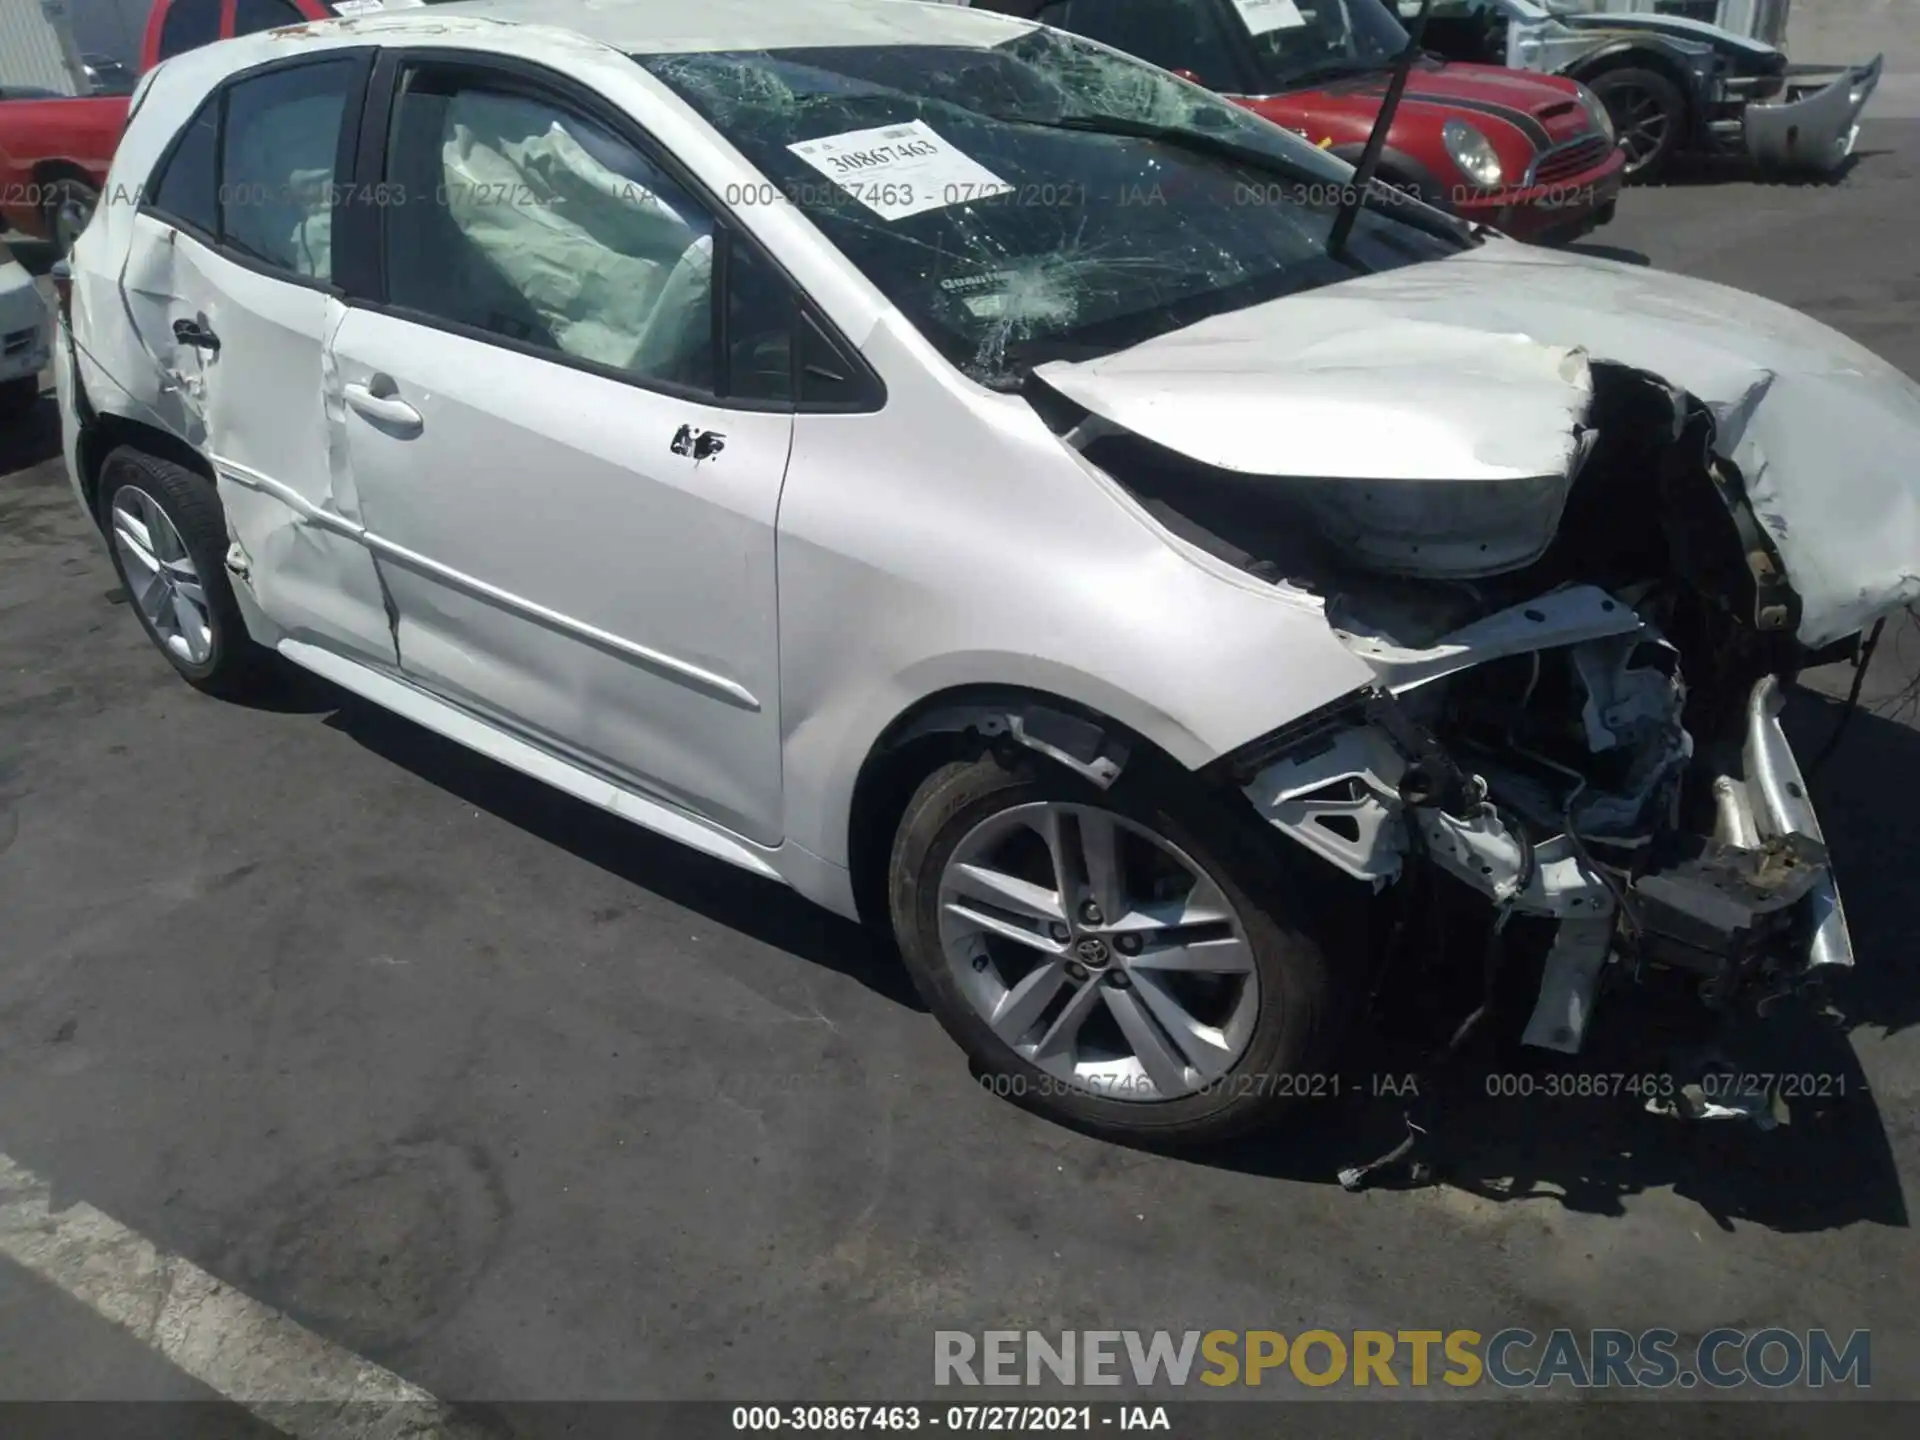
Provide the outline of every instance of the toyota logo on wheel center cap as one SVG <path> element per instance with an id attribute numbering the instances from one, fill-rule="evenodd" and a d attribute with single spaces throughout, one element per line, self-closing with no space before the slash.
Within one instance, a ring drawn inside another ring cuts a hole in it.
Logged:
<path id="1" fill-rule="evenodd" d="M 1099 968 L 1105 966 L 1109 959 L 1108 947 L 1105 941 L 1097 937 L 1088 936 L 1079 940 L 1075 947 L 1075 952 L 1080 961 L 1091 968 Z"/>

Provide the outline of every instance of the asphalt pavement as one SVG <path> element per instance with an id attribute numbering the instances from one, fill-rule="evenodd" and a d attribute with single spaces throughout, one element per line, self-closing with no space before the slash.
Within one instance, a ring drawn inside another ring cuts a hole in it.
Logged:
<path id="1" fill-rule="evenodd" d="M 1451 1185 L 1346 1195 L 1331 1174 L 1397 1125 L 1391 1107 L 1358 1095 L 1294 1130 L 1196 1161 L 1143 1153 L 1077 1136 L 988 1095 L 908 989 L 885 945 L 777 889 L 579 805 L 314 681 L 252 708 L 198 696 L 150 650 L 60 472 L 51 406 L 0 441 L 0 1170 L 43 1190 L 43 1234 L 108 1233 L 113 1265 L 71 1288 L 0 1257 L 0 1399 L 216 1399 L 164 1315 L 186 1277 L 207 1277 L 240 1316 L 283 1313 L 299 1357 L 355 1358 L 454 1403 L 653 1398 L 879 1399 L 929 1396 L 935 1329 L 1329 1329 L 1790 1326 L 1873 1331 L 1875 1396 L 1920 1400 L 1920 1264 L 1905 1193 L 1920 1175 L 1920 981 L 1909 898 L 1920 835 L 1920 738 L 1914 726 L 1920 635 L 1903 623 L 1883 646 L 1845 745 L 1812 783 L 1840 869 L 1862 966 L 1819 1065 L 1845 1078 L 1846 1102 L 1768 1135 L 1730 1126 L 1686 1129 L 1613 1102 L 1517 1097 L 1470 1106 L 1451 1138 Z M 1809 310 L 1920 377 L 1920 119 L 1871 122 L 1855 169 L 1835 184 L 1766 183 L 1720 172 L 1630 192 L 1592 249 L 1751 289 Z M 1642 1408 L 1638 1429 L 1785 1435 L 1813 1427 L 1813 1401 L 1802 1407 Z M 1816 749 L 1835 721 L 1845 673 L 1820 672 L 1789 717 L 1800 744 Z M 1495 1424 L 1550 1435 L 1599 1433 L 1591 1406 L 1556 1406 Z M 1422 1433 L 1485 1423 L 1456 1405 L 1421 1419 Z M 545 1434 L 537 1408 L 508 1427 Z"/>

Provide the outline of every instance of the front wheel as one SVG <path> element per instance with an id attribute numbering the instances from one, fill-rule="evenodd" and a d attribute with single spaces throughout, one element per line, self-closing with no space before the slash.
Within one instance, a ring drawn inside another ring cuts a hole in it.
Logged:
<path id="1" fill-rule="evenodd" d="M 1345 988 L 1312 936 L 1309 890 L 1287 883 L 1279 855 L 1185 775 L 1100 792 L 1068 774 L 989 758 L 942 767 L 924 781 L 902 817 L 891 860 L 891 910 L 903 957 L 924 1000 L 977 1065 L 987 1087 L 1070 1123 L 1130 1140 L 1167 1144 L 1209 1141 L 1256 1128 L 1302 1099 L 1338 1089 L 1324 1070 L 1337 1036 Z"/>
<path id="2" fill-rule="evenodd" d="M 1651 180 L 1664 170 L 1679 147 L 1686 124 L 1686 102 L 1679 88 L 1666 76 L 1651 70 L 1624 68 L 1604 72 L 1588 82 L 1590 90 L 1603 102 L 1614 124 L 1626 161 L 1625 173 L 1630 180 Z"/>

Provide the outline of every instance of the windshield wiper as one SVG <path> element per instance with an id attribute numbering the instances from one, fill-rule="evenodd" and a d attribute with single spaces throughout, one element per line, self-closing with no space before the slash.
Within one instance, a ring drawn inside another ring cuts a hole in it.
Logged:
<path id="1" fill-rule="evenodd" d="M 1345 249 L 1378 166 L 1385 142 L 1405 91 L 1414 61 L 1423 53 L 1423 40 L 1433 0 L 1423 0 L 1405 48 L 1396 60 L 1382 105 L 1355 171 L 1350 192 L 1344 199 L 1329 234 L 1328 254 L 1336 259 L 1345 259 Z"/>

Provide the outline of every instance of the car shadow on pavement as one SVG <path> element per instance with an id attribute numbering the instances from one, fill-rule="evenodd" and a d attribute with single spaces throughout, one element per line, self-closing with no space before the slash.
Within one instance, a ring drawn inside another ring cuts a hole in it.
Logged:
<path id="1" fill-rule="evenodd" d="M 1810 781 L 1837 867 L 1859 966 L 1830 987 L 1837 1023 L 1791 1006 L 1748 1037 L 1746 1066 L 1759 1073 L 1797 1076 L 1787 1124 L 1767 1132 L 1740 1121 L 1688 1122 L 1649 1112 L 1634 1077 L 1668 1073 L 1666 1048 L 1648 1044 L 1664 1013 L 1653 995 L 1630 990 L 1607 998 L 1580 1057 L 1564 1057 L 1511 1044 L 1479 1047 L 1417 1097 L 1402 1093 L 1432 1041 L 1433 1021 L 1419 1040 L 1378 1012 L 1361 1031 L 1341 1070 L 1337 1097 L 1311 1104 L 1294 1124 L 1193 1157 L 1203 1163 L 1284 1179 L 1333 1184 L 1340 1169 L 1384 1155 L 1406 1136 L 1408 1116 L 1429 1128 L 1416 1151 L 1444 1184 L 1497 1201 L 1544 1201 L 1589 1214 L 1622 1215 L 1631 1196 L 1665 1187 L 1694 1201 L 1724 1230 L 1740 1220 L 1785 1232 L 1821 1231 L 1863 1221 L 1905 1228 L 1908 1213 L 1886 1126 L 1909 1127 L 1911 1103 L 1902 1095 L 1881 1108 L 1849 1037 L 1871 1044 L 1920 1022 L 1920 967 L 1913 964 L 1912 857 L 1920 852 L 1920 731 L 1865 711 L 1855 716 L 1841 748 Z M 1808 692 L 1794 693 L 1785 720 L 1802 756 L 1818 753 L 1841 714 L 1840 703 Z M 1469 984 L 1451 995 L 1408 994 L 1401 1010 L 1438 1005 L 1442 1032 L 1457 1022 Z M 1530 985 L 1505 1000 L 1502 1033 L 1517 1034 L 1533 995 Z M 1379 1189 L 1429 1183 L 1402 1168 L 1382 1169 Z"/>
<path id="2" fill-rule="evenodd" d="M 39 465 L 60 455 L 61 443 L 59 413 L 52 392 L 43 392 L 36 403 L 19 416 L 0 419 L 0 475 L 10 475 Z"/>
<path id="3" fill-rule="evenodd" d="M 1765 167 L 1744 156 L 1681 155 L 1674 158 L 1660 178 L 1646 183 L 1658 187 L 1686 188 L 1737 183 L 1785 188 L 1818 189 L 1844 185 L 1862 161 L 1887 152 L 1883 150 L 1857 149 L 1830 172 L 1798 171 Z"/>
<path id="4" fill-rule="evenodd" d="M 360 699 L 337 690 L 338 708 L 325 722 L 376 754 L 470 804 L 640 888 L 770 946 L 855 980 L 884 998 L 917 1011 L 925 1010 L 891 945 L 868 929 L 812 904 L 790 889 L 699 853 L 563 793 Z"/>

